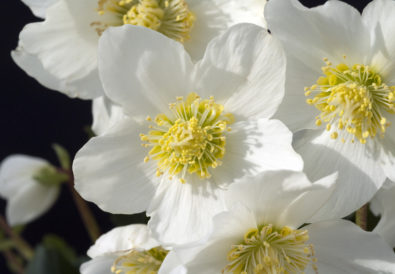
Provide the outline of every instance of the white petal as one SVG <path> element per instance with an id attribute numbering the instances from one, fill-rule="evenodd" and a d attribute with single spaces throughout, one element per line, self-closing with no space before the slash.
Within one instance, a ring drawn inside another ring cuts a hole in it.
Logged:
<path id="1" fill-rule="evenodd" d="M 106 97 L 103 96 L 93 100 L 92 105 L 93 120 L 92 129 L 98 136 L 102 134 L 119 120 L 123 118 L 124 116 L 122 108 L 118 105 L 114 103 Z"/>
<path id="2" fill-rule="evenodd" d="M 190 58 L 180 43 L 176 42 L 157 32 L 147 28 L 128 25 L 115 28 L 110 28 L 103 34 L 99 44 L 99 71 L 106 93 L 110 99 L 124 107 L 125 111 L 134 115 L 153 116 L 164 112 L 168 112 L 168 104 L 174 102 L 177 96 L 181 96 L 186 95 L 193 91 L 191 88 L 189 78 L 191 73 L 192 65 Z"/>
<path id="3" fill-rule="evenodd" d="M 287 66 L 285 88 L 286 92 L 276 114 L 275 113 L 274 118 L 278 119 L 285 123 L 293 133 L 302 129 L 316 129 L 315 118 L 319 113 L 316 108 L 306 103 L 306 97 L 304 94 L 304 89 L 306 86 L 310 86 L 317 81 L 317 80 L 322 74 L 319 66 L 314 70 L 302 62 L 296 59 L 295 57 L 288 55 L 287 58 Z"/>
<path id="4" fill-rule="evenodd" d="M 150 236 L 150 232 L 147 226 L 143 224 L 134 224 L 126 226 L 117 227 L 106 233 L 100 236 L 96 241 L 94 245 L 90 247 L 87 253 L 89 257 L 93 258 L 107 254 L 117 252 L 123 251 L 127 251 L 133 248 L 148 250 L 152 248 L 161 245 Z"/>
<path id="5" fill-rule="evenodd" d="M 30 76 L 36 79 L 39 83 L 48 88 L 54 90 L 61 92 L 72 98 L 77 97 L 83 99 L 88 99 L 97 97 L 103 95 L 104 91 L 100 81 L 97 68 L 91 72 L 88 76 L 74 81 L 69 81 L 66 79 L 60 79 L 51 74 L 48 70 L 45 69 L 37 56 L 32 54 L 27 53 L 24 49 L 20 47 L 10 53 L 15 63 L 25 71 Z"/>
<path id="6" fill-rule="evenodd" d="M 60 0 L 22 0 L 32 11 L 34 15 L 41 18 L 45 18 L 47 8 L 58 1 Z"/>
<path id="7" fill-rule="evenodd" d="M 73 169 L 75 177 L 75 187 L 84 199 L 95 203 L 104 210 L 113 213 L 131 214 L 141 212 L 147 208 L 154 193 L 155 188 L 152 181 L 155 177 L 156 167 L 151 163 L 144 163 L 144 159 L 148 151 L 141 146 L 139 134 L 147 131 L 147 128 L 142 126 L 131 119 L 125 118 L 112 127 L 111 132 L 107 132 L 101 136 L 92 138 L 77 154 L 73 163 Z"/>
<path id="8" fill-rule="evenodd" d="M 187 269 L 181 264 L 181 261 L 175 252 L 170 251 L 165 258 L 159 270 L 158 269 L 158 274 L 185 274 L 187 273 Z"/>
<path id="9" fill-rule="evenodd" d="M 247 0 L 243 1 L 231 0 L 188 0 L 188 5 L 196 18 L 190 34 L 191 38 L 184 43 L 185 48 L 193 58 L 195 61 L 201 58 L 207 45 L 210 40 L 224 31 L 231 26 L 240 23 L 254 23 L 261 26 L 265 26 L 265 21 L 263 17 L 263 11 L 266 0 Z"/>
<path id="10" fill-rule="evenodd" d="M 36 173 L 42 168 L 50 164 L 45 160 L 40 158 L 23 155 L 11 155 L 4 159 L 1 164 L 0 169 L 0 195 L 6 199 L 10 199 L 18 193 L 23 186 L 36 183 L 33 178 Z"/>
<path id="11" fill-rule="evenodd" d="M 369 34 L 368 30 L 362 22 L 361 15 L 355 8 L 341 1 L 328 1 L 323 5 L 310 9 L 306 8 L 296 0 L 275 0 L 269 2 L 265 8 L 265 18 L 273 35 L 282 41 L 287 53 L 298 59 L 308 65 L 317 70 L 326 64 L 322 63 L 322 58 L 326 57 L 336 64 L 336 61 L 344 62 L 343 55 L 347 55 L 347 61 L 354 64 L 363 62 L 360 57 L 366 55 L 369 49 Z"/>
<path id="12" fill-rule="evenodd" d="M 285 62 L 285 58 L 280 44 L 269 35 L 266 30 L 255 25 L 249 24 L 240 24 L 231 28 L 222 35 L 212 40 L 209 45 L 202 60 L 198 65 L 197 76 L 197 86 L 198 94 L 203 97 L 215 96 L 216 101 L 225 103 L 225 110 L 235 115 L 240 116 L 245 118 L 255 116 L 266 118 L 270 118 L 277 109 L 282 99 L 284 90 Z"/>
<path id="13" fill-rule="evenodd" d="M 273 172 L 264 172 L 256 176 L 244 178 L 237 183 L 231 185 L 225 195 L 227 207 L 230 208 L 234 203 L 238 202 L 242 203 L 246 206 L 253 212 L 258 223 L 272 224 L 278 227 L 289 226 L 297 228 L 307 221 L 326 202 L 333 192 L 333 188 L 336 178 L 336 174 L 322 179 L 312 184 L 303 173 L 299 172 L 285 171 L 277 171 Z"/>
<path id="14" fill-rule="evenodd" d="M 60 188 L 58 187 L 52 187 L 44 186 L 34 181 L 32 181 L 27 184 L 21 187 L 16 194 L 9 199 L 6 208 L 6 214 L 7 220 L 11 226 L 25 224 L 37 218 L 42 215 L 51 208 L 51 207 L 55 202 L 59 194 Z"/>
<path id="15" fill-rule="evenodd" d="M 395 255 L 389 246 L 375 233 L 363 231 L 353 223 L 343 220 L 316 223 L 305 227 L 309 232 L 309 237 L 314 249 L 317 262 L 318 272 L 322 274 L 321 268 L 331 272 L 324 272 L 327 273 L 391 273 L 395 273 Z"/>
<path id="16" fill-rule="evenodd" d="M 369 142 L 364 145 L 357 142 L 351 144 L 351 134 L 340 132 L 338 139 L 334 140 L 330 138 L 330 133 L 326 131 L 314 130 L 306 130 L 295 135 L 295 150 L 302 156 L 305 165 L 304 170 L 308 177 L 312 180 L 316 180 L 337 171 L 339 176 L 335 191 L 331 199 L 320 211 L 315 217 L 320 220 L 332 218 L 337 218 L 346 216 L 356 210 L 369 201 L 384 182 L 386 176 L 384 175 L 379 163 L 377 150 L 374 146 L 376 142 Z M 346 142 L 342 143 L 340 138 L 345 138 Z"/>
<path id="17" fill-rule="evenodd" d="M 189 180 L 184 185 L 175 179 L 169 180 L 164 178 L 160 184 L 147 212 L 151 218 L 148 224 L 153 234 L 157 239 L 166 244 L 182 244 L 195 241 L 201 238 L 208 233 L 211 227 L 211 218 L 216 214 L 224 210 L 224 205 L 223 196 L 224 190 L 220 189 L 212 182 L 196 178 Z"/>
<path id="18" fill-rule="evenodd" d="M 108 254 L 103 256 L 97 257 L 82 264 L 80 268 L 80 270 L 81 274 L 108 274 L 112 273 L 111 268 L 118 257 L 118 255 L 116 254 Z"/>
<path id="19" fill-rule="evenodd" d="M 213 179 L 219 185 L 227 185 L 244 176 L 249 175 L 254 175 L 267 170 L 272 170 L 287 169 L 297 171 L 301 171 L 303 167 L 303 162 L 301 158 L 293 149 L 291 145 L 292 134 L 280 121 L 263 119 L 255 120 L 250 119 L 246 121 L 235 123 L 232 127 L 232 131 L 227 136 L 226 143 L 226 150 L 222 165 L 212 171 Z"/>
<path id="20" fill-rule="evenodd" d="M 391 136 L 384 136 L 387 137 L 382 140 L 380 140 L 382 145 L 381 149 L 381 153 L 380 162 L 381 166 L 384 171 L 385 175 L 393 182 L 395 182 L 395 142 L 389 138 Z"/>
<path id="21" fill-rule="evenodd" d="M 252 23 L 260 26 L 265 27 L 266 23 L 263 16 L 264 8 L 267 2 L 266 0 L 249 0 L 239 1 L 235 0 L 231 1 L 227 0 L 213 0 L 219 6 L 221 10 L 225 11 L 229 16 L 233 24 L 236 23 Z"/>
<path id="22" fill-rule="evenodd" d="M 97 43 L 99 36 L 89 24 L 97 19 L 98 15 L 95 11 L 97 3 L 91 0 L 80 6 L 85 9 L 75 14 L 76 6 L 75 1 L 67 1 L 61 0 L 48 8 L 45 22 L 33 23 L 25 26 L 20 35 L 18 50 L 27 53 L 22 53 L 24 60 L 19 62 L 27 67 L 29 75 L 38 77 L 39 82 L 45 82 L 48 75 L 41 73 L 43 68 L 51 75 L 58 79 L 65 88 L 70 84 L 71 86 L 76 85 L 80 80 L 83 87 L 95 85 L 96 84 L 86 83 L 84 78 L 97 79 L 91 75 L 97 66 Z M 34 67 L 28 67 L 29 62 L 25 60 L 31 56 L 30 55 L 36 56 L 41 64 L 35 72 Z M 79 18 L 85 10 L 84 21 Z M 93 90 L 90 98 L 93 98 L 97 91 Z M 67 93 L 67 89 L 62 91 Z M 43 80 L 39 79 L 44 76 Z"/>
<path id="23" fill-rule="evenodd" d="M 395 247 L 395 232 L 394 234 L 395 226 L 395 203 L 394 199 L 395 195 L 395 186 L 393 185 L 387 187 L 382 187 L 376 194 L 370 203 L 370 207 L 372 211 L 375 215 L 381 215 L 379 222 L 374 229 L 374 232 L 376 232 L 382 236 L 390 246 Z"/>
<path id="24" fill-rule="evenodd" d="M 390 0 L 377 0 L 371 2 L 367 5 L 363 11 L 362 18 L 366 26 L 370 29 L 372 37 L 376 38 L 378 40 L 383 39 L 384 48 L 380 49 L 385 51 L 382 54 L 392 56 L 395 54 L 393 52 L 395 48 L 395 39 L 393 35 L 395 22 L 395 3 Z M 376 36 L 377 30 L 379 30 L 379 37 Z"/>

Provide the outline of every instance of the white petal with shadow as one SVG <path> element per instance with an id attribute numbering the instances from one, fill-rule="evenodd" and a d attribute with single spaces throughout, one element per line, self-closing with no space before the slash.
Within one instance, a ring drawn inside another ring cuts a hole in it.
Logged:
<path id="1" fill-rule="evenodd" d="M 365 274 L 374 273 L 385 273 L 389 274 L 395 272 L 395 255 L 389 246 L 376 233 L 368 232 L 362 230 L 354 224 L 348 221 L 341 220 L 316 223 L 305 227 L 309 232 L 309 242 L 313 245 L 317 261 L 318 273 L 361 273 Z"/>
<path id="2" fill-rule="evenodd" d="M 205 97 L 214 96 L 218 102 L 225 105 L 225 110 L 230 112 L 235 115 L 250 117 L 254 116 L 262 118 L 270 118 L 277 109 L 283 97 L 284 91 L 285 57 L 279 43 L 264 29 L 252 24 L 239 24 L 232 27 L 223 34 L 217 37 L 210 42 L 203 58 L 197 65 L 196 78 L 198 92 L 200 96 Z"/>
<path id="3" fill-rule="evenodd" d="M 151 217 L 148 225 L 152 230 L 154 237 L 158 239 L 165 244 L 182 244 L 199 240 L 209 232 L 211 227 L 211 217 L 225 209 L 223 200 L 224 190 L 220 189 L 212 181 L 199 179 L 194 176 L 190 176 L 186 179 L 187 183 L 183 184 L 176 179 L 170 180 L 167 178 L 163 178 L 147 211 L 147 215 Z"/>
<path id="4" fill-rule="evenodd" d="M 295 149 L 302 157 L 304 161 L 304 171 L 310 180 L 314 181 L 338 171 L 338 182 L 333 195 L 326 205 L 322 207 L 313 220 L 322 220 L 347 216 L 370 200 L 384 182 L 385 178 L 378 160 L 379 154 L 374 142 L 369 142 L 364 145 L 357 142 L 351 144 L 351 135 L 340 131 L 338 139 L 334 140 L 330 138 L 330 133 L 324 130 L 307 130 L 297 133 L 294 137 L 294 145 Z M 345 138 L 346 142 L 342 143 L 340 138 Z"/>
<path id="5" fill-rule="evenodd" d="M 75 177 L 75 187 L 84 199 L 94 202 L 102 209 L 111 213 L 130 214 L 141 212 L 146 210 L 154 194 L 155 188 L 155 174 L 156 168 L 152 162 L 144 163 L 144 159 L 148 152 L 146 148 L 142 148 L 139 134 L 146 131 L 148 129 L 130 118 L 125 118 L 112 127 L 111 132 L 107 132 L 100 136 L 91 138 L 81 149 L 75 157 L 73 164 L 73 170 Z"/>
<path id="6" fill-rule="evenodd" d="M 247 175 L 255 175 L 261 172 L 269 170 L 277 170 L 286 169 L 300 171 L 303 169 L 303 162 L 300 156 L 294 150 L 291 145 L 292 139 L 292 134 L 280 121 L 264 119 L 250 120 L 239 122 L 232 125 L 232 131 L 226 134 L 226 150 L 222 165 L 212 171 L 213 179 L 218 186 L 227 185 Z"/>
<path id="7" fill-rule="evenodd" d="M 168 104 L 174 102 L 177 96 L 184 96 L 193 91 L 189 79 L 192 72 L 192 62 L 181 44 L 157 32 L 147 28 L 129 25 L 115 28 L 110 28 L 102 35 L 99 45 L 99 71 L 106 94 L 109 98 L 123 107 L 126 112 L 135 116 L 154 116 L 160 113 L 169 113 Z"/>

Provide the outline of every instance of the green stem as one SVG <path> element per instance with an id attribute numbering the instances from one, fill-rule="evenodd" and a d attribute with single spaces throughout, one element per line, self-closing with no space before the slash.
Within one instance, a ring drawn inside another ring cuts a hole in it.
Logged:
<path id="1" fill-rule="evenodd" d="M 356 224 L 361 228 L 366 231 L 367 229 L 368 210 L 368 204 L 366 204 L 360 208 L 356 213 Z"/>
<path id="2" fill-rule="evenodd" d="M 93 243 L 94 242 L 95 242 L 100 235 L 101 235 L 99 227 L 97 223 L 91 210 L 85 200 L 83 200 L 79 194 L 76 191 L 74 187 L 74 179 L 73 175 L 71 171 L 62 171 L 69 175 L 69 179 L 67 183 L 73 197 L 75 203 L 85 227 Z"/>
<path id="3" fill-rule="evenodd" d="M 19 235 L 12 230 L 12 229 L 8 224 L 5 219 L 1 214 L 0 217 L 0 227 L 11 240 L 15 243 L 15 247 L 26 260 L 30 260 L 33 256 L 34 255 L 34 251 L 30 245 Z"/>
<path id="4" fill-rule="evenodd" d="M 11 251 L 9 250 L 3 250 L 2 253 L 6 260 L 9 266 L 9 267 L 14 273 L 19 274 L 23 274 L 24 272 L 23 266 L 21 262 L 21 259 L 17 257 L 18 256 Z"/>

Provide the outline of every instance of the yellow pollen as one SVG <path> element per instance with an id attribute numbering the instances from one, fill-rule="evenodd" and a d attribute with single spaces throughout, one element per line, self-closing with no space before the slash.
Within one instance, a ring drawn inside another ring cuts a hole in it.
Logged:
<path id="1" fill-rule="evenodd" d="M 126 274 L 141 273 L 154 274 L 158 273 L 158 271 L 163 261 L 167 255 L 168 251 L 159 246 L 153 248 L 149 250 L 144 250 L 140 251 L 136 250 L 132 250 L 125 255 L 118 257 L 111 268 L 111 272 L 117 274 Z"/>
<path id="2" fill-rule="evenodd" d="M 295 230 L 286 226 L 278 230 L 270 224 L 250 229 L 245 234 L 242 243 L 233 245 L 231 250 L 227 253 L 227 259 L 230 263 L 221 271 L 225 273 L 241 274 L 243 273 L 268 274 L 281 273 L 303 273 L 307 266 L 311 264 L 315 270 L 313 245 L 307 243 L 309 238 L 307 230 Z"/>
<path id="3" fill-rule="evenodd" d="M 326 64 L 322 69 L 324 76 L 319 77 L 316 83 L 311 86 L 305 88 L 305 95 L 314 97 L 306 99 L 306 104 L 313 105 L 321 112 L 316 118 L 316 125 L 321 126 L 322 122 L 326 122 L 326 131 L 334 130 L 330 135 L 332 139 L 337 139 L 341 130 L 352 135 L 351 142 L 354 142 L 355 138 L 361 143 L 365 144 L 369 138 L 373 139 L 377 135 L 384 137 L 387 128 L 390 124 L 384 115 L 391 115 L 395 113 L 394 100 L 395 102 L 395 86 L 389 86 L 382 82 L 381 76 L 370 66 L 357 64 L 350 66 L 343 63 L 333 66 L 326 57 L 323 59 Z M 341 142 L 345 142 L 345 138 L 341 138 Z M 331 127 L 334 123 L 336 127 Z"/>
<path id="4" fill-rule="evenodd" d="M 234 121 L 233 115 L 227 113 L 223 114 L 223 106 L 215 103 L 214 98 L 203 100 L 195 93 L 191 93 L 185 100 L 181 97 L 176 98 L 177 102 L 173 104 L 170 104 L 171 116 L 160 114 L 155 117 L 154 122 L 156 124 L 148 134 L 140 134 L 140 139 L 144 142 L 143 146 L 152 147 L 144 161 L 145 162 L 152 159 L 157 161 L 157 177 L 166 174 L 171 178 L 177 176 L 181 183 L 185 183 L 187 174 L 196 174 L 199 178 L 203 179 L 211 177 L 210 169 L 214 169 L 222 164 L 221 160 L 224 156 L 225 152 L 226 138 L 225 134 L 229 129 L 228 124 Z"/>
<path id="5" fill-rule="evenodd" d="M 108 22 L 94 22 L 90 25 L 95 28 L 99 35 L 109 26 L 118 26 L 128 24 L 146 27 L 159 32 L 170 38 L 182 43 L 189 39 L 192 28 L 195 21 L 195 17 L 184 0 L 103 0 L 99 0 L 97 12 L 101 15 L 108 13 L 114 15 L 114 18 Z"/>

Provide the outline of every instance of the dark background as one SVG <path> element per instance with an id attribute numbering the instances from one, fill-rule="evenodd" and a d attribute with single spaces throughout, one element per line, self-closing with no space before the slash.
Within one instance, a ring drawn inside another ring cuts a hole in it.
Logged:
<path id="1" fill-rule="evenodd" d="M 18 36 L 25 24 L 32 22 L 39 21 L 20 0 L 2 0 L 1 31 L 2 36 L 0 46 L 1 61 L 0 86 L 0 161 L 9 155 L 18 153 L 41 157 L 57 165 L 55 156 L 51 148 L 51 143 L 56 142 L 63 145 L 73 156 L 89 138 L 83 127 L 91 125 L 91 102 L 75 99 L 71 99 L 60 93 L 46 89 L 33 79 L 29 77 L 18 67 L 14 64 L 10 56 L 10 51 L 17 46 Z M 61 196 L 55 205 L 47 214 L 28 225 L 23 234 L 24 238 L 34 246 L 39 243 L 44 235 L 48 233 L 57 234 L 66 240 L 79 254 L 83 255 L 91 244 L 88 236 L 80 219 L 68 189 L 64 187 Z M 102 232 L 106 232 L 114 226 L 109 214 L 102 212 L 94 205 L 90 205 L 101 227 Z M 351 4 L 361 10 L 370 0 L 356 0 L 354 1 L 343 1 Z M 325 3 L 325 0 L 315 1 L 303 0 L 303 4 L 310 7 Z M 128 219 L 134 222 L 146 222 L 145 215 L 141 214 Z M 8 273 L 4 260 L 0 256 L 0 274 Z M 5 202 L 0 199 L 0 213 L 4 215 Z"/>

